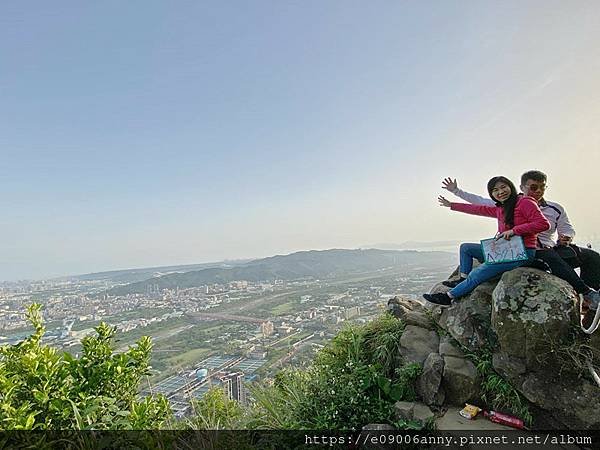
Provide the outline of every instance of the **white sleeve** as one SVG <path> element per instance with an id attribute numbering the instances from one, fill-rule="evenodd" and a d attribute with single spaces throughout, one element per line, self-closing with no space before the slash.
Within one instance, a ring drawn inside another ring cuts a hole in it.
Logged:
<path id="1" fill-rule="evenodd" d="M 568 237 L 574 238 L 575 234 L 574 228 L 570 222 L 567 214 L 565 210 L 561 205 L 557 205 L 561 209 L 561 213 L 558 219 L 556 228 L 559 235 L 570 236 Z"/>
<path id="2" fill-rule="evenodd" d="M 494 206 L 495 202 L 491 199 L 474 194 L 466 192 L 458 188 L 453 191 L 451 191 L 453 194 L 471 204 L 486 205 Z"/>

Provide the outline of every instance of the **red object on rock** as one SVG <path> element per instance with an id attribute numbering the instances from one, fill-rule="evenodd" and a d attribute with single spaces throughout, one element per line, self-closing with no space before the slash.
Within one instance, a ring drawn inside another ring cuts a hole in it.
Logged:
<path id="1" fill-rule="evenodd" d="M 524 422 L 520 419 L 516 417 L 494 411 L 484 411 L 484 417 L 493 422 L 509 426 L 515 428 L 520 429 L 524 429 Z"/>

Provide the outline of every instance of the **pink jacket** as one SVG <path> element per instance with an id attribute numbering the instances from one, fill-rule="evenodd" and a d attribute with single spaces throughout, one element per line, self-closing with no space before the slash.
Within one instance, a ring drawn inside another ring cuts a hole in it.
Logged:
<path id="1" fill-rule="evenodd" d="M 550 229 L 550 223 L 541 212 L 536 201 L 532 197 L 519 195 L 516 204 L 514 214 L 514 226 L 512 229 L 515 235 L 522 236 L 526 248 L 536 248 L 537 240 L 537 233 Z M 451 203 L 451 209 L 457 211 L 480 216 L 496 217 L 498 221 L 498 232 L 504 232 L 511 228 L 504 223 L 504 212 L 502 207 L 482 205 L 458 203 Z"/>

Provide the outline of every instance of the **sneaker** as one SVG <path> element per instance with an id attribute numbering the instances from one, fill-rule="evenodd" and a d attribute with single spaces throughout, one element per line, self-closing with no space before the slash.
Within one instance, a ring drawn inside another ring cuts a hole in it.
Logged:
<path id="1" fill-rule="evenodd" d="M 599 292 L 594 290 L 590 290 L 588 293 L 583 295 L 584 305 L 587 305 L 590 310 L 594 310 L 598 309 L 600 302 L 600 294 Z"/>
<path id="2" fill-rule="evenodd" d="M 466 278 L 458 278 L 460 279 L 442 281 L 442 285 L 452 288 L 456 287 L 457 285 L 466 280 Z"/>
<path id="3" fill-rule="evenodd" d="M 451 298 L 445 293 L 438 293 L 434 294 L 423 294 L 423 296 L 428 302 L 436 304 L 442 306 L 447 307 L 451 305 Z"/>
<path id="4" fill-rule="evenodd" d="M 581 324 L 583 328 L 588 329 L 590 328 L 594 320 L 596 314 L 596 310 L 588 309 L 586 313 L 584 315 L 581 321 Z"/>

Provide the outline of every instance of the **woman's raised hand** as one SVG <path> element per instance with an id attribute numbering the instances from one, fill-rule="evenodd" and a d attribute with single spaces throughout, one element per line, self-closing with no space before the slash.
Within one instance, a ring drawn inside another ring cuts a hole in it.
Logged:
<path id="1" fill-rule="evenodd" d="M 441 207 L 449 207 L 451 206 L 451 202 L 444 197 L 440 195 L 439 197 L 438 195 L 438 201 Z"/>

